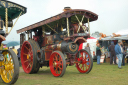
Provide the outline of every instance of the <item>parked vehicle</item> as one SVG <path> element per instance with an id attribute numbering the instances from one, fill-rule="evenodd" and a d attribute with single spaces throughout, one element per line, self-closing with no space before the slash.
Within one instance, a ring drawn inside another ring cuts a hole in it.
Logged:
<path id="1" fill-rule="evenodd" d="M 14 26 L 13 24 L 13 20 L 16 19 L 16 21 L 17 21 L 20 16 L 26 13 L 26 8 L 22 6 L 12 2 L 5 0 L 0 0 L 0 77 L 4 83 L 11 85 L 9 84 L 13 84 L 17 81 L 19 74 L 19 66 L 18 59 L 16 55 L 13 50 L 9 49 L 3 49 L 2 43 L 9 34 L 16 23 L 15 21 Z M 8 31 L 8 27 L 11 27 L 10 31 Z M 3 30 L 4 28 L 5 30 L 5 31 Z"/>
<path id="2" fill-rule="evenodd" d="M 69 7 L 65 7 L 64 12 L 61 13 L 57 15 L 42 21 L 36 23 L 21 29 L 17 30 L 17 33 L 21 33 L 20 35 L 21 55 L 21 61 L 24 72 L 29 74 L 38 72 L 40 67 L 45 66 L 49 66 L 52 74 L 57 77 L 60 77 L 64 75 L 66 68 L 66 66 L 71 66 L 75 64 L 76 64 L 76 67 L 80 73 L 89 73 L 91 70 L 93 66 L 93 61 L 90 53 L 87 51 L 83 49 L 78 51 L 79 45 L 84 42 L 86 42 L 86 39 L 90 37 L 90 28 L 89 23 L 98 19 L 98 15 L 92 12 L 87 10 L 77 9 L 72 9 Z M 88 27 L 85 25 L 88 24 Z M 26 38 L 27 35 L 27 40 Z"/>

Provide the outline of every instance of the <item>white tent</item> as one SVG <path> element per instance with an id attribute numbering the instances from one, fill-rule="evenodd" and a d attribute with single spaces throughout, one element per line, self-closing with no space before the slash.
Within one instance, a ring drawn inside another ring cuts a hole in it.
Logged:
<path id="1" fill-rule="evenodd" d="M 128 30 L 121 30 L 117 32 L 114 34 L 126 35 L 128 35 Z"/>

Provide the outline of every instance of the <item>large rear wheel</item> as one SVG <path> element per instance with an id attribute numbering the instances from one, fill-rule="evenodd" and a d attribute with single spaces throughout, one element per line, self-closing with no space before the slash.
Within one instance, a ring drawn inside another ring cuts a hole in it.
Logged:
<path id="1" fill-rule="evenodd" d="M 91 70 L 93 66 L 93 61 L 90 53 L 86 50 L 83 49 L 81 50 L 77 53 L 76 60 L 78 63 L 76 63 L 76 67 L 80 73 L 89 73 Z"/>
<path id="2" fill-rule="evenodd" d="M 4 50 L 2 53 L 4 57 L 4 61 L 2 61 L 2 66 L 3 68 L 1 70 L 1 78 L 3 81 L 5 83 L 11 85 L 9 84 L 13 84 L 17 81 L 19 74 L 19 64 L 18 59 L 15 53 L 14 54 L 14 50 L 13 52 L 10 48 L 9 50 Z"/>
<path id="3" fill-rule="evenodd" d="M 38 46 L 34 44 L 36 43 L 37 44 L 36 42 L 32 40 L 27 40 L 29 41 L 25 41 L 22 46 L 21 53 L 21 61 L 23 69 L 25 73 L 30 73 L 28 74 L 33 73 L 37 73 L 39 69 L 39 63 L 37 61 L 37 53 L 38 47 L 35 46 Z"/>
<path id="4" fill-rule="evenodd" d="M 59 51 L 55 51 L 51 54 L 49 64 L 51 72 L 55 77 L 62 77 L 64 75 L 66 68 L 66 62 L 63 54 L 61 54 L 63 53 Z"/>

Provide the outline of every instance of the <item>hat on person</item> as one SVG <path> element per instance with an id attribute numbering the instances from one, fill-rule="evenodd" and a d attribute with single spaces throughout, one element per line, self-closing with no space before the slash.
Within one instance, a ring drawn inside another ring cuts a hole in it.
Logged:
<path id="1" fill-rule="evenodd" d="M 118 43 L 122 42 L 122 40 L 118 40 Z"/>

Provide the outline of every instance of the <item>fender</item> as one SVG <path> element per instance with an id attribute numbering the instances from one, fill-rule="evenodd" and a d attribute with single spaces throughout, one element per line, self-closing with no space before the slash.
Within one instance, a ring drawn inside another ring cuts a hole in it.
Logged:
<path id="1" fill-rule="evenodd" d="M 74 42 L 75 44 L 76 42 L 79 46 L 82 42 L 83 43 L 88 41 L 83 37 L 77 37 Z"/>

